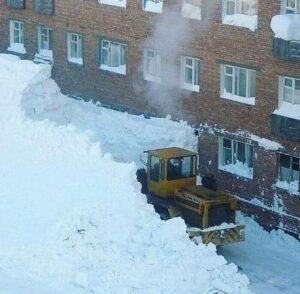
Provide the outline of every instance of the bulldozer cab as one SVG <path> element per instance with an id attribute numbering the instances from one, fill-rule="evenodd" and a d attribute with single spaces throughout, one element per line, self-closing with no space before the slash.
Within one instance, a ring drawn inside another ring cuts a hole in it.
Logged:
<path id="1" fill-rule="evenodd" d="M 160 197 L 167 198 L 172 198 L 176 189 L 185 186 L 189 186 L 196 185 L 197 154 L 197 153 L 180 148 L 167 148 L 148 151 L 147 174 L 148 191 Z"/>

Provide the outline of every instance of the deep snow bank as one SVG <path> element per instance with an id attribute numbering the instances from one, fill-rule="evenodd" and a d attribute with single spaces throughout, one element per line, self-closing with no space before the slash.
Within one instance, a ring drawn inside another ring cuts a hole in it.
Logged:
<path id="1" fill-rule="evenodd" d="M 39 66 L 7 55 L 0 55 L 0 164 L 1 168 L 0 199 L 0 277 L 1 293 L 182 293 L 249 293 L 247 277 L 238 273 L 235 264 L 227 265 L 224 258 L 216 255 L 214 246 L 195 246 L 187 237 L 183 221 L 178 218 L 165 222 L 161 221 L 139 192 L 140 187 L 135 180 L 135 163 L 120 163 L 113 160 L 110 154 L 103 154 L 100 145 L 95 142 L 97 126 L 94 121 L 86 122 L 94 125 L 91 132 L 84 131 L 79 125 L 64 124 L 68 118 L 68 112 L 62 117 L 60 126 L 47 120 L 41 121 L 33 121 L 26 116 L 21 107 L 21 101 L 27 112 L 32 114 L 43 113 L 47 108 L 54 115 L 66 110 L 63 105 L 67 102 L 58 91 L 53 81 L 49 80 L 50 68 L 44 65 Z M 174 142 L 177 132 L 175 127 L 172 132 L 166 132 L 169 136 L 169 143 Z M 111 138 L 109 133 L 119 131 L 111 125 L 103 139 Z M 115 148 L 122 148 L 117 141 L 109 143 Z M 183 128 L 182 135 L 186 132 L 185 126 L 178 125 L 178 129 Z M 127 115 L 123 114 L 122 119 L 125 126 Z M 135 144 L 135 134 L 131 144 Z M 165 120 L 166 125 L 173 123 Z M 218 289 L 219 292 L 209 292 Z"/>

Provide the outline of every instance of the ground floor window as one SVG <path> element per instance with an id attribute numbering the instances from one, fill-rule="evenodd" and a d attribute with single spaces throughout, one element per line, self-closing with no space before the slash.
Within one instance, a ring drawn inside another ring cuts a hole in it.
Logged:
<path id="1" fill-rule="evenodd" d="M 277 186 L 284 189 L 295 191 L 299 191 L 299 162 L 299 158 L 283 154 L 279 154 L 278 163 L 278 174 L 279 172 Z"/>
<path id="2" fill-rule="evenodd" d="M 50 27 L 42 26 L 38 26 L 38 55 L 46 59 L 52 60 L 53 56 L 52 51 L 52 29 L 48 28 Z"/>
<path id="3" fill-rule="evenodd" d="M 219 169 L 226 171 L 248 178 L 253 178 L 253 146 L 249 144 L 230 139 L 222 137 L 219 140 Z"/>
<path id="4" fill-rule="evenodd" d="M 10 20 L 10 47 L 7 49 L 10 51 L 17 52 L 15 53 L 25 54 L 26 52 L 24 45 L 24 23 L 20 21 L 14 20 Z"/>
<path id="5" fill-rule="evenodd" d="M 190 57 L 186 56 L 181 56 L 181 67 L 180 71 L 181 81 L 181 87 L 184 89 L 189 90 L 195 92 L 199 92 L 200 86 L 199 80 L 200 60 L 197 58 Z"/>
<path id="6" fill-rule="evenodd" d="M 106 40 L 101 40 L 100 51 L 101 60 L 100 63 L 100 69 L 113 72 L 120 74 L 126 75 L 126 59 L 127 45 L 118 42 Z"/>
<path id="7" fill-rule="evenodd" d="M 68 33 L 68 61 L 74 63 L 81 65 L 83 65 L 83 39 L 81 35 L 74 33 Z"/>

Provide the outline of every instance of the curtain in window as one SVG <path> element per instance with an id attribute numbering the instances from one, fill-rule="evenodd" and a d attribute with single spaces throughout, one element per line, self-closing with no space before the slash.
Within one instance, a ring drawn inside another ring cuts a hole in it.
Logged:
<path id="1" fill-rule="evenodd" d="M 300 80 L 295 80 L 295 86 L 294 99 L 294 103 L 296 104 L 300 104 Z"/>
<path id="2" fill-rule="evenodd" d="M 228 139 L 223 138 L 223 165 L 233 164 L 232 163 L 232 141 Z"/>

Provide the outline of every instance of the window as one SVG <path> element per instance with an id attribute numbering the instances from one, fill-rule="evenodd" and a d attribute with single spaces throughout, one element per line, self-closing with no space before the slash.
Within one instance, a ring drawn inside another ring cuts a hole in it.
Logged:
<path id="1" fill-rule="evenodd" d="M 124 75 L 126 75 L 126 57 L 127 45 L 120 43 L 112 41 L 105 40 L 101 40 L 101 44 L 100 55 L 101 56 L 100 69 L 113 72 Z"/>
<path id="2" fill-rule="evenodd" d="M 253 178 L 253 146 L 249 144 L 226 138 L 219 138 L 219 169 L 248 178 Z"/>
<path id="3" fill-rule="evenodd" d="M 74 63 L 81 65 L 83 65 L 83 39 L 81 35 L 73 33 L 68 33 L 68 61 Z"/>
<path id="4" fill-rule="evenodd" d="M 7 50 L 12 51 L 21 54 L 25 54 L 26 52 L 24 45 L 24 23 L 19 21 L 14 20 L 10 20 L 10 46 Z"/>
<path id="5" fill-rule="evenodd" d="M 7 0 L 6 3 L 8 7 L 16 8 L 20 9 L 24 9 L 25 7 L 25 0 Z"/>
<path id="6" fill-rule="evenodd" d="M 282 0 L 283 9 L 283 13 L 287 14 L 291 14 L 300 13 L 300 0 Z"/>
<path id="7" fill-rule="evenodd" d="M 53 56 L 52 51 L 52 29 L 48 28 L 50 27 L 43 26 L 39 26 L 38 29 L 38 56 L 48 60 L 52 60 Z"/>
<path id="8" fill-rule="evenodd" d="M 202 0 L 182 0 L 182 14 L 184 17 L 201 20 L 201 8 Z"/>
<path id="9" fill-rule="evenodd" d="M 279 154 L 278 167 L 278 181 L 276 185 L 278 187 L 289 190 L 295 191 L 299 191 L 299 158 L 283 154 Z"/>
<path id="10" fill-rule="evenodd" d="M 185 56 L 182 56 L 181 59 L 181 72 L 180 70 L 181 76 L 181 87 L 184 89 L 196 92 L 199 92 L 200 87 L 199 84 L 199 77 L 200 61 L 199 59 Z"/>
<path id="11" fill-rule="evenodd" d="M 158 51 L 150 49 L 144 49 L 143 52 L 143 71 L 144 79 L 150 81 L 156 82 L 160 82 L 161 80 L 161 57 Z"/>
<path id="12" fill-rule="evenodd" d="M 172 158 L 167 161 L 167 179 L 168 181 L 172 180 L 195 177 L 196 173 L 196 157 L 194 156 L 187 156 L 185 157 Z"/>
<path id="13" fill-rule="evenodd" d="M 151 12 L 160 13 L 162 13 L 163 9 L 163 0 L 141 0 L 142 2 L 142 6 L 143 10 Z"/>
<path id="14" fill-rule="evenodd" d="M 300 79 L 292 78 L 288 77 L 284 77 L 280 76 L 280 85 L 281 89 L 278 90 L 281 92 L 281 100 L 292 104 L 299 104 L 300 106 Z"/>
<path id="15" fill-rule="evenodd" d="M 258 23 L 257 14 L 257 0 L 223 0 L 223 23 L 225 24 L 239 26 L 248 28 L 254 32 L 257 28 L 257 21 Z"/>
<path id="16" fill-rule="evenodd" d="M 126 2 L 128 1 L 124 0 L 98 0 L 98 3 L 103 4 L 105 4 L 115 6 L 122 7 L 126 7 Z"/>
<path id="17" fill-rule="evenodd" d="M 49 15 L 52 15 L 54 12 L 54 0 L 34 0 L 34 7 L 35 11 L 41 13 Z"/>
<path id="18" fill-rule="evenodd" d="M 160 162 L 159 158 L 155 156 L 151 156 L 150 159 L 150 180 L 155 182 L 159 182 L 159 162 Z"/>
<path id="19" fill-rule="evenodd" d="M 228 99 L 252 105 L 255 105 L 256 87 L 256 71 L 240 67 L 228 65 L 221 65 L 221 97 L 222 98 Z"/>

